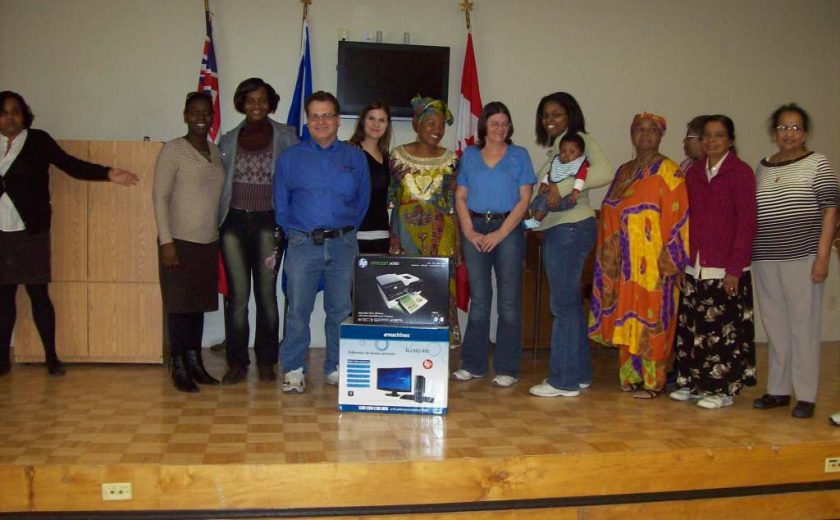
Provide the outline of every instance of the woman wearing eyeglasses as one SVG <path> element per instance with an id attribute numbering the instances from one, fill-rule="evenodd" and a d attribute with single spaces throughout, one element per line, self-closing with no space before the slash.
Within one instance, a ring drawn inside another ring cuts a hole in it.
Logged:
<path id="1" fill-rule="evenodd" d="M 811 120 L 805 110 L 793 103 L 778 108 L 771 114 L 769 133 L 779 152 L 763 160 L 756 169 L 758 230 L 754 243 L 752 257 L 757 299 L 769 341 L 769 369 L 767 393 L 753 403 L 756 409 L 767 409 L 789 405 L 791 393 L 795 393 L 798 401 L 791 415 L 797 418 L 811 418 L 814 412 L 819 372 L 821 319 L 821 303 L 840 202 L 840 187 L 826 156 L 806 149 Z"/>
<path id="2" fill-rule="evenodd" d="M 498 324 L 493 363 L 496 376 L 492 381 L 493 386 L 508 387 L 517 382 L 520 375 L 521 345 L 521 281 L 525 243 L 524 231 L 521 222 L 528 205 L 536 178 L 527 150 L 512 143 L 513 128 L 508 108 L 502 102 L 491 102 L 485 106 L 478 121 L 478 143 L 465 150 L 457 180 L 456 206 L 462 234 L 462 250 L 470 278 L 471 298 L 468 323 L 461 353 L 461 368 L 453 373 L 452 378 L 461 381 L 484 376 L 487 371 L 491 305 L 492 301 L 491 272 L 495 272 L 498 300 Z"/>
<path id="3" fill-rule="evenodd" d="M 684 160 L 680 164 L 680 171 L 687 172 L 693 163 L 703 158 L 704 154 L 701 141 L 704 125 L 709 116 L 707 115 L 698 115 L 686 124 L 686 134 L 683 140 L 683 144 L 685 156 Z"/>

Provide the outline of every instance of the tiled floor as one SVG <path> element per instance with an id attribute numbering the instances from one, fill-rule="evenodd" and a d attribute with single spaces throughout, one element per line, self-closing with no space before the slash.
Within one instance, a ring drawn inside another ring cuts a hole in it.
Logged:
<path id="1" fill-rule="evenodd" d="M 147 463 L 174 464 L 277 463 L 420 460 L 569 453 L 666 450 L 696 447 L 738 447 L 840 440 L 840 428 L 828 426 L 827 415 L 840 409 L 840 343 L 824 344 L 820 391 L 814 420 L 792 420 L 787 409 L 758 411 L 751 408 L 751 401 L 763 393 L 766 380 L 766 347 L 759 348 L 759 386 L 749 389 L 731 408 L 709 411 L 663 397 L 642 403 L 618 391 L 616 351 L 598 348 L 593 351 L 595 383 L 578 398 L 536 398 L 528 395 L 527 388 L 545 378 L 547 353 L 541 352 L 536 362 L 528 351 L 523 355 L 523 380 L 511 388 L 490 387 L 489 378 L 450 385 L 449 415 L 430 416 L 339 413 L 336 409 L 336 387 L 323 385 L 323 376 L 317 368 L 309 374 L 306 394 L 284 395 L 277 384 L 262 384 L 252 372 L 247 383 L 232 386 L 204 387 L 198 395 L 175 392 L 162 366 L 70 365 L 66 378 L 49 378 L 42 366 L 15 365 L 9 375 L 0 378 L 0 465 Z M 219 377 L 224 372 L 224 357 L 207 352 L 208 369 Z M 313 349 L 311 366 L 319 368 L 322 351 Z M 457 366 L 457 350 L 453 353 L 452 366 Z"/>

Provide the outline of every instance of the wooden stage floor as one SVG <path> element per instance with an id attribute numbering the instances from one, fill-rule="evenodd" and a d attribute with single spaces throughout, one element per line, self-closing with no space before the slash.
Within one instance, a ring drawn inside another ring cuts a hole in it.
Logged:
<path id="1" fill-rule="evenodd" d="M 840 409 L 840 343 L 825 343 L 816 416 L 809 420 L 792 419 L 788 409 L 753 410 L 752 400 L 764 393 L 767 347 L 759 347 L 759 386 L 747 390 L 732 407 L 709 411 L 665 397 L 642 402 L 618 391 L 616 351 L 593 348 L 595 383 L 578 398 L 535 398 L 526 390 L 546 376 L 547 352 L 523 353 L 523 379 L 507 389 L 490 387 L 490 378 L 450 384 L 449 415 L 433 416 L 338 413 L 335 387 L 323 385 L 321 349 L 312 351 L 306 394 L 286 395 L 277 384 L 259 383 L 253 368 L 246 384 L 203 388 L 199 395 L 178 393 L 161 366 L 71 365 L 65 378 L 49 378 L 41 365 L 16 365 L 0 382 L 0 518 L 47 517 L 50 511 L 146 511 L 146 518 L 261 518 L 303 515 L 415 514 L 424 519 L 462 510 L 479 517 L 578 518 L 670 518 L 679 511 L 684 518 L 840 518 L 840 473 L 825 473 L 825 458 L 840 457 L 840 428 L 828 425 L 827 415 Z M 100 485 L 106 482 L 132 482 L 133 500 L 103 503 Z M 224 356 L 206 352 L 209 370 L 220 377 L 224 370 Z M 118 513 L 92 513 L 77 518 L 119 518 Z M 166 517 L 148 511 L 176 511 Z M 453 351 L 452 366 L 457 366 L 457 351 Z"/>

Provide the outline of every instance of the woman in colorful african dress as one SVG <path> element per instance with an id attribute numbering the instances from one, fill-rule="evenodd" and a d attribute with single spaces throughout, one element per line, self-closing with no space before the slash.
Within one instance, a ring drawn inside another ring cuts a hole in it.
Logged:
<path id="1" fill-rule="evenodd" d="M 675 346 L 678 390 L 671 392 L 670 398 L 680 401 L 698 400 L 697 405 L 702 408 L 715 409 L 731 405 L 744 387 L 756 385 L 752 284 L 750 269 L 753 242 L 757 226 L 756 219 L 755 176 L 751 168 L 737 156 L 734 146 L 735 137 L 734 124 L 726 115 L 708 115 L 701 132 L 702 157 L 694 161 L 685 173 L 691 216 L 689 226 L 690 246 L 690 261 L 686 268 Z"/>
<path id="2" fill-rule="evenodd" d="M 413 127 L 417 135 L 416 141 L 398 146 L 391 152 L 390 165 L 392 178 L 389 193 L 389 200 L 393 206 L 390 243 L 390 253 L 417 256 L 459 257 L 457 218 L 454 212 L 455 179 L 458 160 L 456 153 L 438 145 L 445 134 L 445 125 L 453 124 L 453 116 L 446 104 L 439 100 L 417 96 L 411 101 L 414 112 Z M 449 315 L 451 344 L 458 345 L 461 341 L 455 297 L 455 281 L 451 274 Z"/>
<path id="3" fill-rule="evenodd" d="M 688 259 L 688 199 L 683 175 L 676 163 L 659 153 L 659 146 L 666 127 L 665 119 L 654 114 L 643 113 L 635 115 L 630 130 L 636 158 L 620 166 L 603 202 L 597 238 L 589 333 L 592 340 L 619 348 L 621 389 L 640 399 L 651 399 L 658 396 L 666 383 L 666 365 L 673 345 L 678 298 L 677 275 L 683 271 Z"/>

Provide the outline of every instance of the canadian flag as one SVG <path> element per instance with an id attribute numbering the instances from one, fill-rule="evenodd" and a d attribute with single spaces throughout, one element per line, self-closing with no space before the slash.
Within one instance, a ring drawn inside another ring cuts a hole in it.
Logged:
<path id="1" fill-rule="evenodd" d="M 457 113 L 456 132 L 457 145 L 456 152 L 459 158 L 467 147 L 474 144 L 477 136 L 477 125 L 483 106 L 480 95 L 477 69 L 471 32 L 468 30 L 458 109 Z M 466 264 L 462 262 L 456 268 L 456 297 L 457 307 L 466 312 L 469 306 L 470 291 Z"/>
<path id="2" fill-rule="evenodd" d="M 456 124 L 457 153 L 459 157 L 467 147 L 474 144 L 477 134 L 477 125 L 483 106 L 480 95 L 478 76 L 471 32 L 468 32 L 466 49 L 463 68 Z"/>

